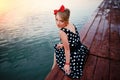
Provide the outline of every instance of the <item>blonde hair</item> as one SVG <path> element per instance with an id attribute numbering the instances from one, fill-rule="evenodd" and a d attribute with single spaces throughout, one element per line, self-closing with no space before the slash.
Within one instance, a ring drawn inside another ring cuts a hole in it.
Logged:
<path id="1" fill-rule="evenodd" d="M 69 21 L 70 14 L 70 10 L 67 8 L 63 11 L 65 12 L 60 12 L 56 13 L 59 14 L 63 21 Z"/>

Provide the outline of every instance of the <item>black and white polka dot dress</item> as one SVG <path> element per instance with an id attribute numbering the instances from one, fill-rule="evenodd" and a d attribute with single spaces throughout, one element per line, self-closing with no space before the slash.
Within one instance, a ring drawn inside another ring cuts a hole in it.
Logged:
<path id="1" fill-rule="evenodd" d="M 61 30 L 65 32 L 67 34 L 69 43 L 70 51 L 70 66 L 71 72 L 68 76 L 72 78 L 80 78 L 82 75 L 84 62 L 87 54 L 88 52 L 88 51 L 87 47 L 81 44 L 79 34 L 76 27 L 75 26 L 76 33 L 74 33 L 69 30 L 65 28 L 61 28 Z M 63 68 L 65 64 L 66 60 L 65 56 L 64 53 L 65 55 L 64 48 L 57 49 L 57 47 L 56 49 L 57 43 L 54 47 L 55 49 L 56 57 L 56 61 L 60 69 L 64 71 Z"/>

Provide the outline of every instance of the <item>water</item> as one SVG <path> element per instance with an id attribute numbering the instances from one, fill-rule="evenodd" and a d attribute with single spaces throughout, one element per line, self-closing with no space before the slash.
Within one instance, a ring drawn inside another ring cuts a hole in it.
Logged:
<path id="1" fill-rule="evenodd" d="M 59 42 L 58 28 L 56 27 L 53 14 L 52 9 L 57 8 L 63 2 L 57 2 L 58 5 L 55 4 L 55 6 L 49 7 L 47 10 L 46 6 L 39 7 L 40 1 L 36 0 L 38 1 L 34 2 L 34 0 L 26 0 L 20 3 L 21 5 L 15 5 L 5 10 L 4 11 L 1 9 L 3 12 L 0 13 L 0 80 L 44 80 L 45 76 L 47 75 L 51 68 L 53 59 L 54 47 L 53 49 L 54 44 Z M 69 4 L 69 1 L 66 1 L 64 0 L 63 4 L 67 6 L 71 9 L 71 14 L 70 21 L 76 25 L 79 31 L 85 23 L 86 23 L 90 16 L 97 7 L 101 2 L 103 0 L 90 0 L 92 1 L 87 0 L 81 1 L 83 0 L 70 1 L 74 4 Z M 33 5 L 32 2 L 36 3 L 38 3 L 37 6 Z M 16 2 L 19 0 L 15 0 L 13 1 L 17 1 L 11 4 L 16 4 Z M 28 7 L 29 6 L 25 3 L 32 3 L 28 5 L 30 6 Z M 41 9 L 45 7 L 45 11 Z M 53 3 L 51 3 L 47 5 L 51 5 Z M 75 2 L 79 2 L 79 4 L 78 4 Z M 37 8 L 37 10 L 33 10 Z M 24 3 L 24 6 L 21 6 L 23 5 Z M 85 4 L 82 3 L 87 3 Z"/>

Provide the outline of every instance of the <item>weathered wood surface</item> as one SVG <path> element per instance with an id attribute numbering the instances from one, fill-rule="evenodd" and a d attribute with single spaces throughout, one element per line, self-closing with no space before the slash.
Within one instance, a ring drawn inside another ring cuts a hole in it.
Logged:
<path id="1" fill-rule="evenodd" d="M 103 0 L 103 1 L 98 7 L 93 14 L 89 20 L 80 31 L 80 35 L 82 43 L 86 45 L 90 50 L 90 52 L 88 58 L 84 67 L 83 75 L 81 79 L 77 79 L 80 80 L 120 80 L 120 75 L 119 77 L 120 71 L 120 0 Z M 57 65 L 55 67 L 48 75 L 45 79 L 46 80 L 73 80 L 64 75 L 64 73 L 59 69 Z"/>

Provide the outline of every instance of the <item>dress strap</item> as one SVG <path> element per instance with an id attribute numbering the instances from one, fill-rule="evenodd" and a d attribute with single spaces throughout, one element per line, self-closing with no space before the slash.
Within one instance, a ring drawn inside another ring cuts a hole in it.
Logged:
<path id="1" fill-rule="evenodd" d="M 73 24 L 75 28 L 75 31 L 77 31 L 77 28 L 75 24 Z"/>
<path id="2" fill-rule="evenodd" d="M 76 33 L 79 35 L 79 33 L 77 29 L 76 25 L 73 24 L 75 28 Z"/>
<path id="3" fill-rule="evenodd" d="M 70 33 L 68 32 L 70 31 L 65 28 L 61 28 L 61 30 L 67 34 L 68 33 Z"/>

